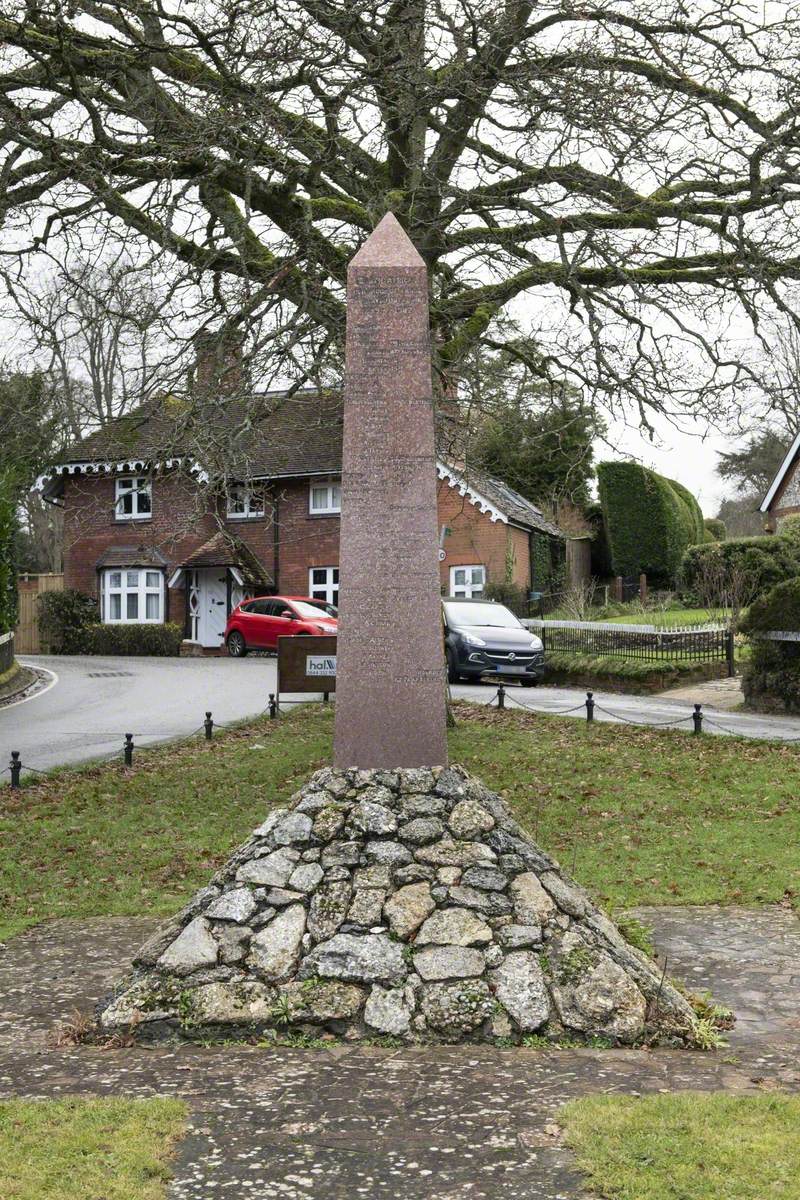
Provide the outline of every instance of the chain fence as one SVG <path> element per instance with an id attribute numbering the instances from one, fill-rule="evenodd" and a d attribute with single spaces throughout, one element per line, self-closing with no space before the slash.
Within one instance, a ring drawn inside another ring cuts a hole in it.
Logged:
<path id="1" fill-rule="evenodd" d="M 61 736 L 93 737 L 85 746 L 100 746 L 117 738 L 121 739 L 121 747 L 108 754 L 103 754 L 91 759 L 91 765 L 103 765 L 121 760 L 126 768 L 134 765 L 134 756 L 163 747 L 164 743 L 178 744 L 191 741 L 201 733 L 206 741 L 211 741 L 216 731 L 237 728 L 268 713 L 271 719 L 277 719 L 279 712 L 279 705 L 275 693 L 269 693 L 268 701 L 261 710 L 247 716 L 226 722 L 214 721 L 212 710 L 206 710 L 203 722 L 193 730 L 187 733 L 180 732 L 166 733 L 162 730 L 150 731 L 145 730 L 131 731 L 120 734 L 119 730 L 58 730 Z M 8 766 L 0 769 L 0 775 L 9 775 L 11 789 L 20 789 L 22 772 L 28 772 L 42 776 L 49 774 L 55 767 L 41 767 L 24 760 L 20 751 L 12 749 Z M 155 738 L 159 741 L 142 746 L 136 739 Z M 281 701 L 281 704 L 303 703 L 309 701 Z"/>

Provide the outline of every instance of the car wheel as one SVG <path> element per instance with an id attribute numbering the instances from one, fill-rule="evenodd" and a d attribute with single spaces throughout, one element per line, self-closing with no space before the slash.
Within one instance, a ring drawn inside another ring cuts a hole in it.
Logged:
<path id="1" fill-rule="evenodd" d="M 458 683 L 461 677 L 457 669 L 456 659 L 452 650 L 448 648 L 446 653 L 447 667 L 447 675 L 449 683 Z"/>
<path id="2" fill-rule="evenodd" d="M 525 687 L 537 687 L 539 680 L 538 676 L 529 676 L 524 678 L 523 682 Z"/>
<path id="3" fill-rule="evenodd" d="M 247 646 L 243 635 L 237 630 L 232 631 L 227 640 L 228 655 L 234 657 L 244 657 L 247 653 Z"/>

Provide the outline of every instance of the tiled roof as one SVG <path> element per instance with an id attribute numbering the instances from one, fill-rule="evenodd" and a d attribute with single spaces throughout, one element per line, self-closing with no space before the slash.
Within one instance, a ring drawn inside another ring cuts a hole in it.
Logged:
<path id="1" fill-rule="evenodd" d="M 96 565 L 97 569 L 106 568 L 144 567 L 151 566 L 162 569 L 166 564 L 166 560 L 156 549 L 142 545 L 138 546 L 126 546 L 110 547 L 104 551 L 98 559 Z"/>
<path id="2" fill-rule="evenodd" d="M 242 479 L 289 477 L 340 472 L 342 459 L 342 393 L 306 390 L 291 395 L 273 393 L 207 406 L 190 406 L 168 397 L 149 403 L 73 445 L 54 466 L 54 473 L 81 470 L 91 462 L 112 470 L 119 462 L 163 463 L 184 457 L 204 467 L 203 446 L 225 445 L 225 467 L 230 476 L 238 470 Z M 559 538 L 565 535 L 533 504 L 502 481 L 471 467 L 451 466 L 449 456 L 440 461 L 438 473 L 471 498 L 482 511 L 492 511 L 500 519 Z M 59 485 L 55 479 L 45 489 L 54 492 Z M 447 440 L 444 429 L 439 440 Z"/>
<path id="3" fill-rule="evenodd" d="M 180 564 L 183 569 L 194 569 L 204 567 L 224 567 L 232 566 L 240 568 L 244 576 L 251 582 L 271 586 L 274 582 L 247 545 L 234 535 L 219 530 L 205 543 Z"/>
<path id="4" fill-rule="evenodd" d="M 71 446 L 59 456 L 61 465 L 129 460 L 159 463 L 182 455 L 202 462 L 204 448 L 224 445 L 227 470 L 234 470 L 238 464 L 246 478 L 324 473 L 341 470 L 342 403 L 340 394 L 304 390 L 288 397 L 283 392 L 257 395 L 245 400 L 230 399 L 220 404 L 195 406 L 166 396 L 142 406 Z"/>

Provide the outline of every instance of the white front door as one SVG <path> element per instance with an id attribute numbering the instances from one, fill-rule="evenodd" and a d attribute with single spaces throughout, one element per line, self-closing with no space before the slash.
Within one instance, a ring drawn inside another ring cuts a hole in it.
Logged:
<path id="1" fill-rule="evenodd" d="M 198 628 L 197 639 L 203 647 L 222 647 L 228 613 L 228 588 L 226 567 L 206 568 L 197 571 L 198 594 Z"/>

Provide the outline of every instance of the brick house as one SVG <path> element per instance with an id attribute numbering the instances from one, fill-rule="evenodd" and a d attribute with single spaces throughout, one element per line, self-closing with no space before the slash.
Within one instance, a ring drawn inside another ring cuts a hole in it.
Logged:
<path id="1" fill-rule="evenodd" d="M 785 457 L 760 506 L 760 511 L 765 514 L 768 532 L 777 532 L 784 518 L 788 516 L 800 514 L 800 434 L 798 434 Z"/>
<path id="2" fill-rule="evenodd" d="M 103 622 L 178 622 L 187 642 L 209 650 L 221 647 L 228 613 L 247 594 L 308 595 L 337 604 L 342 414 L 339 395 L 306 391 L 287 397 L 274 394 L 261 396 L 257 418 L 232 400 L 205 412 L 202 430 L 184 417 L 181 403 L 168 399 L 145 406 L 73 446 L 39 481 L 44 498 L 64 508 L 64 585 L 97 597 Z M 563 535 L 535 506 L 501 482 L 441 459 L 437 465 L 442 593 L 479 597 L 489 581 L 513 582 L 526 591 L 538 582 L 531 578 L 533 537 L 563 549 Z"/>

